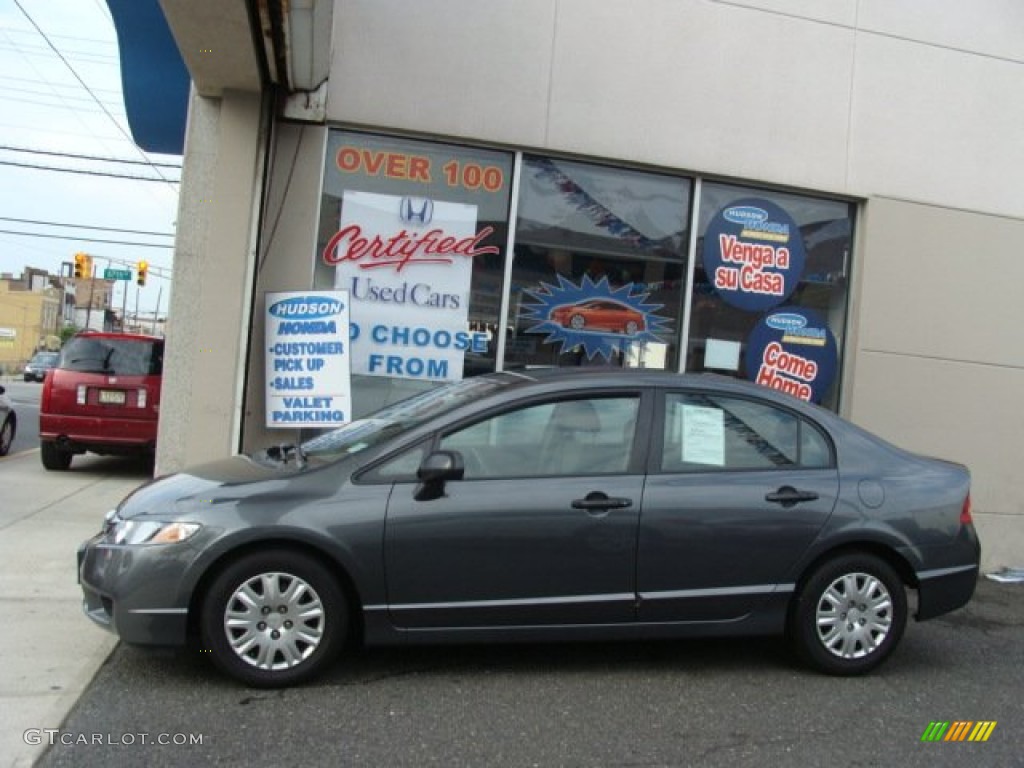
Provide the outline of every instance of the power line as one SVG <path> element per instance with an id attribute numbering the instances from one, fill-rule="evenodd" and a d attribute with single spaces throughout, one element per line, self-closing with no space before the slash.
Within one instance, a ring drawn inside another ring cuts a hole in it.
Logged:
<path id="1" fill-rule="evenodd" d="M 101 108 L 118 130 L 144 158 L 149 161 L 135 143 L 133 139 L 107 109 L 61 53 L 50 40 L 21 4 L 20 0 L 13 0 L 14 3 L 67 68 Z M 157 174 L 165 182 L 169 184 L 176 183 L 163 176 L 158 168 L 153 167 Z"/>
<path id="2" fill-rule="evenodd" d="M 175 247 L 170 244 L 159 244 L 103 239 L 90 238 L 84 237 L 75 237 L 37 233 L 20 232 L 11 230 L 0 229 L 0 234 L 6 234 L 37 238 L 67 240 L 65 241 L 100 243 L 153 248 L 172 249 Z"/>
<path id="3" fill-rule="evenodd" d="M 180 164 L 154 162 L 112 158 L 108 158 L 100 156 L 61 152 L 4 145 L 0 145 L 0 150 L 43 155 L 113 163 L 162 167 L 181 170 Z"/>
<path id="4" fill-rule="evenodd" d="M 74 228 L 87 229 L 110 232 L 167 237 L 174 237 L 176 233 L 170 232 L 161 232 L 107 227 L 82 224 L 75 224 L 7 217 L 0 217 L 0 221 L 5 221 L 26 224 L 42 225 L 66 228 Z"/>
<path id="5" fill-rule="evenodd" d="M 157 178 L 126 174 L 119 174 L 107 172 L 80 169 L 60 168 L 8 161 L 4 160 L 0 160 L 0 166 L 8 166 L 47 171 L 97 176 L 126 179 L 141 181 L 162 182 L 169 184 L 176 184 L 181 183 L 177 180 L 173 180 L 163 177 Z"/>

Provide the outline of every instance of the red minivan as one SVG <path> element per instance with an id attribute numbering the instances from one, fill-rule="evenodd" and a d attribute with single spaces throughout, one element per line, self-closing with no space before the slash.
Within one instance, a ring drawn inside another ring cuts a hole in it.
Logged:
<path id="1" fill-rule="evenodd" d="M 86 332 L 73 336 L 63 347 L 57 366 L 45 378 L 40 406 L 41 461 L 47 470 L 67 470 L 73 455 L 88 451 L 100 454 L 130 454 L 153 455 L 156 444 L 164 343 L 162 338 L 140 334 Z"/>

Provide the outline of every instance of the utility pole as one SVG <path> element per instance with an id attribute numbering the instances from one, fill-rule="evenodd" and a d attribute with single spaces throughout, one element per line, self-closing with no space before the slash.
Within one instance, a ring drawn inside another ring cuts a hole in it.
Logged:
<path id="1" fill-rule="evenodd" d="M 158 299 L 156 307 L 154 314 L 152 326 L 152 335 L 156 336 L 157 332 L 157 323 L 162 297 L 162 285 L 161 285 L 158 292 Z"/>

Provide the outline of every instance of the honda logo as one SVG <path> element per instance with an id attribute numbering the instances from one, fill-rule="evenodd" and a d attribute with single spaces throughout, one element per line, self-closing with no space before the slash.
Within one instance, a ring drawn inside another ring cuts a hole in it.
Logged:
<path id="1" fill-rule="evenodd" d="M 400 205 L 400 218 L 405 224 L 425 226 L 431 223 L 433 216 L 433 201 L 427 198 L 402 197 Z"/>

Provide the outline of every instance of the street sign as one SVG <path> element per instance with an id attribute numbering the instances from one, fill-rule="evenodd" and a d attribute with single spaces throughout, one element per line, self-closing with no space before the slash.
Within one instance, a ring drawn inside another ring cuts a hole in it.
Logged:
<path id="1" fill-rule="evenodd" d="M 130 281 L 132 278 L 132 274 L 131 270 L 116 269 L 110 268 L 106 268 L 104 271 L 104 280 L 119 280 Z"/>

